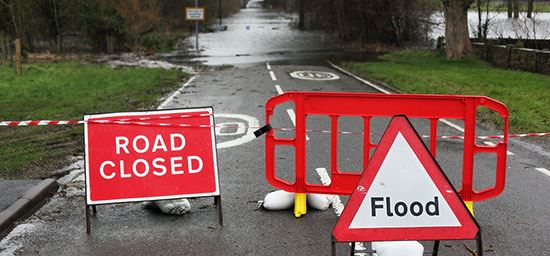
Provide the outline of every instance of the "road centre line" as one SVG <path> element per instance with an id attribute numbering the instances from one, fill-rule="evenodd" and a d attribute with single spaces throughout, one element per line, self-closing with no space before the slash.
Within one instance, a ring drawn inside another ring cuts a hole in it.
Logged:
<path id="1" fill-rule="evenodd" d="M 269 71 L 269 73 L 271 77 L 271 78 L 273 81 L 277 81 L 277 79 L 273 71 Z"/>
<path id="2" fill-rule="evenodd" d="M 333 208 L 337 216 L 340 216 L 344 208 L 344 205 L 342 204 L 340 196 L 336 195 L 327 195 L 328 200 L 330 201 Z M 320 178 L 322 184 L 326 186 L 330 185 L 331 183 L 331 179 L 326 168 L 317 168 L 315 169 Z"/>
<path id="3" fill-rule="evenodd" d="M 492 142 L 486 141 L 482 142 L 486 145 L 491 146 L 496 146 L 496 144 Z M 510 151 L 507 151 L 507 155 L 513 155 L 515 154 Z"/>
<path id="4" fill-rule="evenodd" d="M 287 113 L 293 124 L 296 128 L 296 115 L 293 109 L 287 109 Z M 285 92 L 282 89 L 279 85 L 275 85 L 276 90 L 279 95 L 283 94 Z M 306 141 L 309 140 L 310 140 L 306 133 Z"/>
<path id="5" fill-rule="evenodd" d="M 383 93 L 388 94 L 392 94 L 391 92 L 379 86 L 352 73 L 336 65 L 330 61 L 327 60 L 327 63 L 333 67 L 341 72 L 350 76 L 371 87 Z M 455 124 L 445 119 L 439 119 L 439 121 L 449 126 L 450 127 L 455 129 L 463 133 L 464 133 L 464 129 L 458 125 Z"/>
<path id="6" fill-rule="evenodd" d="M 279 85 L 275 85 L 275 87 L 277 91 L 278 94 L 280 95 L 284 93 L 282 90 L 282 89 Z"/>
<path id="7" fill-rule="evenodd" d="M 534 169 L 548 176 L 550 176 L 550 171 L 548 169 L 544 168 L 536 168 Z"/>
<path id="8" fill-rule="evenodd" d="M 344 207 L 344 206 L 339 195 L 330 195 L 326 195 L 334 210 L 335 214 L 339 217 L 343 211 Z M 331 183 L 331 179 L 326 168 L 317 168 L 315 169 L 320 178 L 322 184 L 326 186 L 330 185 Z M 355 250 L 366 250 L 366 249 L 365 245 L 361 242 L 356 242 L 355 245 Z M 363 253 L 357 253 L 354 255 L 363 255 Z"/>
<path id="9" fill-rule="evenodd" d="M 271 70 L 271 66 L 270 66 L 269 62 L 266 62 L 266 66 L 268 70 Z"/>

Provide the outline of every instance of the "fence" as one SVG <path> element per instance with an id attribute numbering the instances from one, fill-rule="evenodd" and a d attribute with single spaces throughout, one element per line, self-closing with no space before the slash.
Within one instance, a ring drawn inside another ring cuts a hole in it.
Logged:
<path id="1" fill-rule="evenodd" d="M 539 50 L 528 48 L 517 48 L 510 44 L 506 45 L 494 45 L 478 42 L 474 42 L 472 45 L 474 49 L 474 53 L 482 59 L 496 66 L 503 68 L 515 69 L 545 74 L 550 74 L 550 50 Z"/>

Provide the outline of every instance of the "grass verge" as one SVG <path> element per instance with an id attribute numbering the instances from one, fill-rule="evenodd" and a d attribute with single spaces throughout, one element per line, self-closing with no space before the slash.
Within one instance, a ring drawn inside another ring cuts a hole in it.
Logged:
<path id="1" fill-rule="evenodd" d="M 113 69 L 104 65 L 83 64 L 78 62 L 61 62 L 57 63 L 41 63 L 24 66 L 24 74 L 20 77 L 16 76 L 11 68 L 4 65 L 0 67 L 0 120 L 56 119 L 54 120 L 82 119 L 83 114 L 105 112 L 128 111 L 151 108 L 161 96 L 177 88 L 184 75 L 178 70 L 134 68 Z M 12 179 L 17 178 L 38 178 L 50 176 L 52 171 L 66 164 L 69 156 L 83 154 L 83 126 L 44 126 L 42 127 L 0 127 L 0 177 Z"/>
<path id="2" fill-rule="evenodd" d="M 473 57 L 460 60 L 447 60 L 443 54 L 435 51 L 403 51 L 380 56 L 379 61 L 367 62 L 350 62 L 344 63 L 344 67 L 359 75 L 386 83 L 405 93 L 461 94 L 466 95 L 484 95 L 500 101 L 507 105 L 510 111 L 510 127 L 512 132 L 546 132 L 550 130 L 550 113 L 548 109 L 550 102 L 550 76 L 514 70 L 505 70 L 493 67 L 488 64 Z M 489 119 L 494 123 L 498 124 L 502 121 L 495 113 L 481 116 Z"/>

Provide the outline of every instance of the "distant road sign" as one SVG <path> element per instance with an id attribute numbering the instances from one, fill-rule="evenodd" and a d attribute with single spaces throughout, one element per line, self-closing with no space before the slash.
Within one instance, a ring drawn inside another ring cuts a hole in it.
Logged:
<path id="1" fill-rule="evenodd" d="M 185 10 L 185 19 L 188 21 L 204 21 L 205 19 L 205 8 L 203 7 L 186 7 Z"/>
<path id="2" fill-rule="evenodd" d="M 395 116 L 388 126 L 374 154 L 333 231 L 334 236 L 338 242 L 415 240 L 431 240 L 474 239 L 478 233 L 479 227 L 455 190 L 408 120 L 405 116 Z"/>
<path id="3" fill-rule="evenodd" d="M 220 196 L 216 155 L 213 113 L 213 108 L 196 108 L 190 109 L 102 114 L 85 116 L 86 186 L 87 205 L 191 197 Z M 100 121 L 120 121 L 109 123 Z"/>
<path id="4" fill-rule="evenodd" d="M 328 72 L 316 71 L 296 71 L 291 73 L 290 72 L 290 76 L 297 79 L 307 80 L 320 81 L 325 81 L 336 80 L 340 78 L 339 76 L 333 73 Z"/>

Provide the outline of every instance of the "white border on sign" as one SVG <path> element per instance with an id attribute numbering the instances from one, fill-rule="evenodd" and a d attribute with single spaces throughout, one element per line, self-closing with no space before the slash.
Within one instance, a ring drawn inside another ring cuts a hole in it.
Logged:
<path id="1" fill-rule="evenodd" d="M 88 115 L 84 115 L 84 128 L 85 150 L 85 155 L 86 199 L 88 205 L 94 205 L 116 203 L 121 203 L 145 201 L 158 200 L 162 200 L 184 198 L 198 197 L 219 196 L 220 194 L 217 157 L 216 144 L 216 140 L 214 128 L 214 121 L 213 108 L 192 108 L 188 109 L 162 110 L 135 112 L 121 112 L 104 114 Z M 134 198 L 126 198 L 111 200 L 106 200 L 92 201 L 90 197 L 89 171 L 88 146 L 87 120 L 93 118 L 104 118 L 118 116 L 135 116 L 151 114 L 167 114 L 188 113 L 190 112 L 208 112 L 210 115 L 210 119 L 213 156 L 216 191 L 211 193 L 204 193 L 180 195 L 150 197 Z"/>
<path id="2" fill-rule="evenodd" d="M 341 78 L 339 76 L 335 74 L 330 72 L 316 71 L 295 71 L 291 73 L 290 72 L 290 76 L 294 78 L 303 80 L 322 81 L 326 81 L 337 80 Z M 331 77 L 323 78 L 305 77 L 298 74 L 303 72 L 321 73 Z"/>

